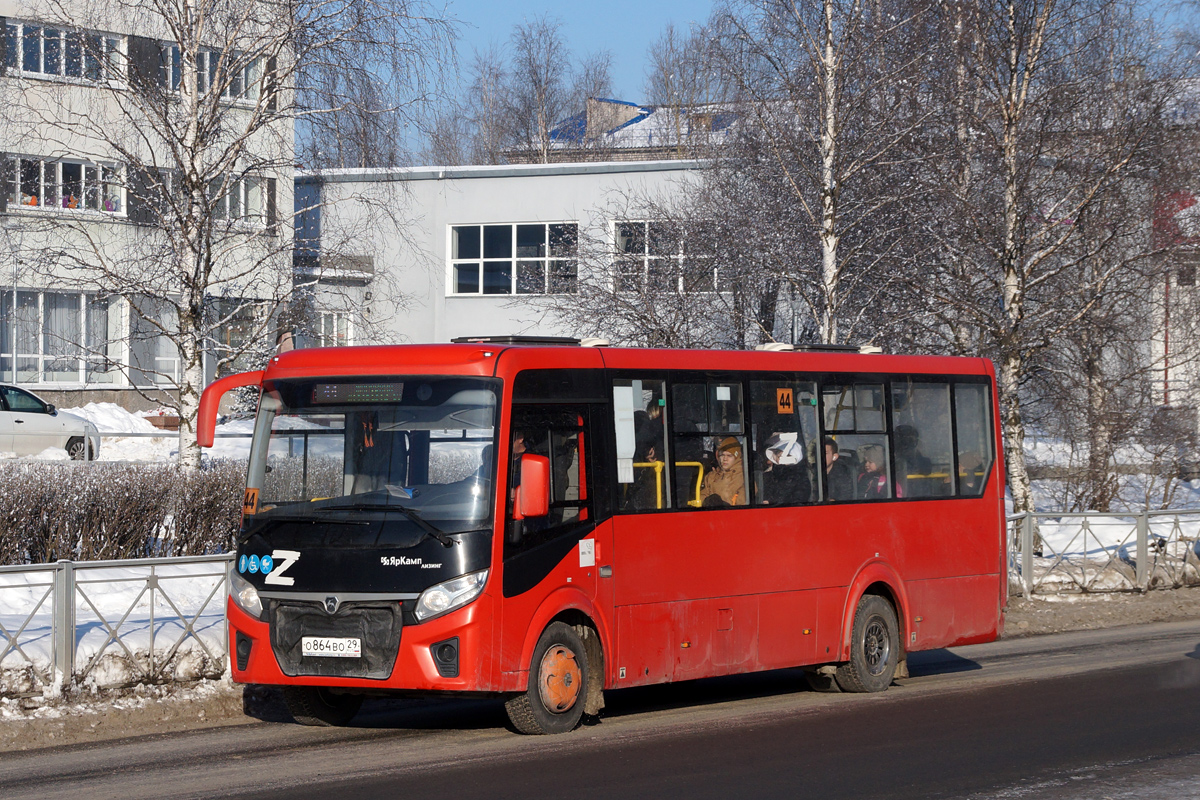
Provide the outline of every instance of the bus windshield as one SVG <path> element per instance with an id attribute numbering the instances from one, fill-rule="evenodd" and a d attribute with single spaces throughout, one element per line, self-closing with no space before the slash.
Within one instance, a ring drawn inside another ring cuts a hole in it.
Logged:
<path id="1" fill-rule="evenodd" d="M 275 381 L 264 386 L 252 445 L 247 488 L 258 492 L 247 510 L 260 516 L 323 515 L 336 512 L 396 511 L 447 534 L 480 529 L 490 523 L 497 405 L 497 381 L 476 378 L 404 376 L 400 377 Z"/>

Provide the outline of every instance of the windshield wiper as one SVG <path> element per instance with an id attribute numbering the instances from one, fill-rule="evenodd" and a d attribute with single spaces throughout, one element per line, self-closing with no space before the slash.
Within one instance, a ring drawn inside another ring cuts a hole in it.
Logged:
<path id="1" fill-rule="evenodd" d="M 346 503 L 348 504 L 326 505 L 320 506 L 318 510 L 378 510 L 385 511 L 396 510 L 401 512 L 420 527 L 426 534 L 425 538 L 434 538 L 444 546 L 448 548 L 455 544 L 456 540 L 452 539 L 445 533 L 427 521 L 414 509 L 394 503 Z"/>
<path id="2" fill-rule="evenodd" d="M 237 539 L 237 544 L 245 544 L 252 536 L 263 534 L 270 528 L 276 527 L 283 522 L 307 522 L 313 524 L 330 524 L 350 526 L 366 526 L 372 523 L 359 520 L 342 520 L 336 519 L 319 521 L 309 514 L 273 514 L 263 522 L 259 528 L 239 532 Z"/>

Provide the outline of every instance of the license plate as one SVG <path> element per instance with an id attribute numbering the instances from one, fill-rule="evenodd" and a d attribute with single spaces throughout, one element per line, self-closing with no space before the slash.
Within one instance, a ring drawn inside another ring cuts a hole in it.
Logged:
<path id="1" fill-rule="evenodd" d="M 304 636 L 301 642 L 303 656 L 320 657 L 337 657 L 356 658 L 361 657 L 361 640 L 357 638 L 316 637 Z"/>

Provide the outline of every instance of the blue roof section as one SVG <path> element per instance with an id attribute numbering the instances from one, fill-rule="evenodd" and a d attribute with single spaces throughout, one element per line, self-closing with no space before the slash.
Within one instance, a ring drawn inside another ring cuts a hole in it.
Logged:
<path id="1" fill-rule="evenodd" d="M 617 104 L 632 107 L 640 107 L 640 104 L 611 98 L 593 98 L 602 102 Z"/>
<path id="2" fill-rule="evenodd" d="M 725 130 L 731 127 L 737 121 L 737 114 L 730 112 L 722 112 L 713 115 L 712 122 L 712 130 L 716 132 Z"/>
<path id="3" fill-rule="evenodd" d="M 680 138 L 704 132 L 722 137 L 728 136 L 739 120 L 739 115 L 726 105 L 710 105 L 677 108 L 652 106 L 607 98 L 591 98 L 596 101 L 635 110 L 629 119 L 604 131 L 588 130 L 587 110 L 572 115 L 558 122 L 549 133 L 550 141 L 560 148 L 567 149 L 581 145 L 590 134 L 594 139 L 603 140 L 603 146 L 615 148 L 674 146 Z M 700 118 L 698 128 L 692 118 Z"/>
<path id="4" fill-rule="evenodd" d="M 561 121 L 550 130 L 549 135 L 551 141 L 560 142 L 577 142 L 582 140 L 586 133 L 587 116 L 586 111 L 571 116 Z"/>
<path id="5" fill-rule="evenodd" d="M 573 115 L 558 122 L 549 132 L 549 137 L 552 142 L 556 142 L 570 144 L 582 142 L 587 134 L 587 110 Z M 605 134 L 610 134 L 628 126 L 644 120 L 655 110 L 636 103 L 608 98 L 592 98 L 600 102 L 612 104 L 639 109 L 641 113 L 628 121 L 614 128 L 604 131 Z"/>

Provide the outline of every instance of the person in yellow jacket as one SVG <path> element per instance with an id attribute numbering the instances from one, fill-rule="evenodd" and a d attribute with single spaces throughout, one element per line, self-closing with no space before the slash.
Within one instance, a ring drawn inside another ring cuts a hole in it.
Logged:
<path id="1" fill-rule="evenodd" d="M 700 492 L 701 505 L 707 507 L 727 505 L 734 506 L 747 504 L 742 448 L 737 439 L 733 437 L 726 437 L 720 444 L 717 451 L 717 463 L 705 477 Z"/>

